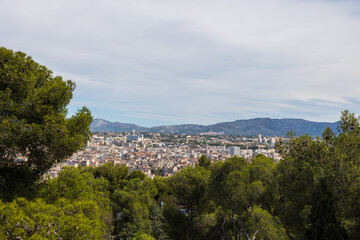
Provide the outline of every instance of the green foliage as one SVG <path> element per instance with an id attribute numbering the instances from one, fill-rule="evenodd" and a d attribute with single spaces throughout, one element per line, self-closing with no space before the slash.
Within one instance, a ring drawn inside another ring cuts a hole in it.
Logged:
<path id="1" fill-rule="evenodd" d="M 322 240 L 343 239 L 347 239 L 347 235 L 345 230 L 336 216 L 334 201 L 332 192 L 330 188 L 329 184 L 325 178 L 321 178 L 317 185 L 312 197 L 312 205 L 310 214 L 308 220 L 308 228 L 306 233 L 307 239 Z"/>
<path id="2" fill-rule="evenodd" d="M 133 240 L 154 240 L 156 239 L 152 237 L 147 234 L 142 232 L 139 232 L 135 234 Z"/>
<path id="3" fill-rule="evenodd" d="M 287 142 L 280 142 L 276 148 L 284 158 L 277 167 L 276 173 L 279 186 L 280 196 L 279 203 L 276 207 L 276 211 L 281 220 L 285 225 L 288 233 L 297 239 L 301 239 L 308 228 L 309 221 L 312 222 L 312 228 L 319 229 L 314 222 L 314 215 L 321 215 L 325 218 L 323 221 L 331 221 L 327 224 L 335 224 L 338 220 L 340 223 L 338 230 L 343 224 L 350 239 L 358 239 L 360 235 L 360 155 L 359 147 L 360 137 L 360 133 L 359 120 L 352 114 L 347 111 L 343 111 L 341 119 L 338 129 L 338 134 L 333 133 L 330 129 L 325 129 L 322 140 L 318 139 L 313 139 L 306 135 L 298 137 L 291 135 L 291 139 Z M 321 209 L 329 207 L 329 211 L 336 211 L 333 215 L 323 215 L 325 213 L 316 213 L 314 206 Z M 326 190 L 324 186 L 319 185 L 322 179 L 326 179 L 327 183 L 331 187 Z M 319 202 L 314 202 L 314 193 L 323 194 L 323 198 L 319 197 Z M 331 204 L 326 200 L 326 196 L 331 199 Z"/>
<path id="4" fill-rule="evenodd" d="M 187 229 L 187 225 L 188 219 L 187 221 L 187 216 L 179 211 L 174 205 L 168 205 L 166 206 L 165 206 L 163 214 L 164 214 L 165 224 L 165 229 L 169 239 L 178 240 L 187 238 L 186 237 Z"/>
<path id="5" fill-rule="evenodd" d="M 202 167 L 207 168 L 210 166 L 211 162 L 211 158 L 206 157 L 206 155 L 201 155 L 201 156 L 198 161 L 198 165 Z"/>
<path id="6" fill-rule="evenodd" d="M 222 223 L 221 227 L 222 231 L 222 237 L 227 240 L 231 234 L 233 239 L 241 239 L 242 235 L 249 239 L 253 238 L 268 239 L 287 239 L 284 228 L 280 222 L 276 220 L 273 211 L 273 205 L 278 197 L 277 190 L 277 184 L 274 175 L 275 164 L 272 160 L 262 155 L 258 155 L 251 163 L 247 163 L 245 159 L 237 157 L 226 159 L 225 162 L 219 162 L 212 165 L 211 169 L 212 171 L 210 181 L 210 195 L 217 205 L 221 207 Z"/>
<path id="7" fill-rule="evenodd" d="M 70 240 L 73 239 L 102 239 L 106 238 L 107 232 L 107 226 L 100 220 L 101 210 L 94 202 L 88 201 L 76 201 L 72 203 L 63 199 L 54 204 L 48 204 L 40 199 L 30 202 L 21 197 L 12 202 L 6 203 L 0 202 L 0 235 L 1 239 L 66 239 Z"/>
<path id="8" fill-rule="evenodd" d="M 155 195 L 155 200 L 159 200 L 159 202 L 169 202 L 168 199 L 168 194 L 170 193 L 169 178 L 159 177 L 154 177 L 153 179 L 153 183 L 154 183 L 158 192 L 156 196 Z"/>
<path id="9" fill-rule="evenodd" d="M 146 176 L 143 172 L 142 172 L 139 170 L 134 170 L 128 175 L 127 179 L 129 180 L 139 178 L 137 179 L 144 180 Z"/>
<path id="10" fill-rule="evenodd" d="M 255 205 L 248 213 L 250 214 L 247 224 L 251 233 L 256 236 L 256 239 L 269 239 L 287 240 L 288 238 L 285 231 L 284 227 L 280 224 L 277 224 L 279 220 L 275 218 L 267 211 L 258 206 Z"/>
<path id="11" fill-rule="evenodd" d="M 60 204 L 64 210 L 70 213 L 81 210 L 85 216 L 91 219 L 99 221 L 106 225 L 106 231 L 111 231 L 112 217 L 109 195 L 108 188 L 109 183 L 104 178 L 96 179 L 91 172 L 85 171 L 80 168 L 69 167 L 64 169 L 60 172 L 58 177 L 47 181 L 40 191 L 40 195 L 47 203 L 56 205 Z M 74 204 L 68 206 L 67 202 Z M 65 206 L 71 207 L 69 209 Z"/>
<path id="12" fill-rule="evenodd" d="M 311 206 L 312 200 L 312 194 L 314 190 L 315 180 L 320 174 L 321 159 L 327 158 L 327 154 L 324 147 L 324 143 L 319 141 L 315 141 L 309 136 L 305 135 L 297 138 L 294 138 L 287 143 L 278 148 L 283 155 L 284 159 L 277 165 L 277 176 L 279 183 L 279 189 L 282 197 L 276 209 L 279 215 L 287 226 L 289 231 L 295 236 L 300 236 L 306 231 L 306 223 L 309 213 L 309 206 Z"/>
<path id="13" fill-rule="evenodd" d="M 162 240 L 167 239 L 167 236 L 165 232 L 165 221 L 163 213 L 163 209 L 156 204 L 153 204 L 149 209 L 150 213 L 149 214 L 149 218 L 151 222 L 152 236 L 153 236 L 158 240 Z"/>
<path id="14" fill-rule="evenodd" d="M 241 212 L 243 208 L 247 206 L 246 190 L 246 186 L 249 182 L 249 173 L 245 159 L 234 156 L 233 158 L 229 158 L 224 162 L 219 162 L 215 165 L 214 165 L 211 177 L 210 190 L 215 201 L 226 210 L 231 210 L 235 213 L 237 212 Z"/>
<path id="15" fill-rule="evenodd" d="M 108 182 L 104 178 L 96 179 L 91 172 L 84 171 L 80 168 L 71 167 L 67 167 L 62 170 L 57 178 L 51 179 L 45 184 L 41 191 L 41 194 L 47 202 L 52 203 L 56 201 L 61 198 L 64 198 L 71 201 L 78 200 L 97 200 L 101 201 L 108 197 Z"/>
<path id="16" fill-rule="evenodd" d="M 278 187 L 278 183 L 275 174 L 276 165 L 273 160 L 264 156 L 260 154 L 255 157 L 249 165 L 250 182 L 252 182 L 253 193 L 257 194 L 251 198 L 254 202 L 256 200 L 261 207 L 271 213 L 273 213 L 273 207 L 275 203 L 279 201 Z"/>
<path id="17" fill-rule="evenodd" d="M 10 199 L 18 195 L 23 195 L 29 186 L 36 181 L 53 165 L 64 160 L 86 144 L 91 135 L 89 128 L 92 118 L 89 110 L 84 107 L 70 118 L 66 118 L 67 114 L 67 107 L 72 97 L 72 93 L 76 85 L 70 81 L 63 81 L 60 76 L 53 76 L 51 71 L 35 62 L 32 58 L 20 52 L 14 52 L 2 47 L 0 51 L 0 165 L 0 197 Z M 25 157 L 26 161 L 16 161 L 19 156 Z"/>
<path id="18" fill-rule="evenodd" d="M 187 167 L 180 172 L 173 176 L 169 183 L 174 195 L 178 199 L 181 204 L 185 205 L 185 206 L 192 216 L 195 215 L 203 209 L 206 199 L 206 195 L 208 180 L 210 175 L 209 171 L 201 167 L 194 168 L 192 167 Z"/>
<path id="19" fill-rule="evenodd" d="M 106 179 L 109 183 L 109 189 L 110 193 L 113 193 L 116 189 L 120 188 L 125 179 L 127 179 L 129 171 L 128 167 L 124 165 L 115 164 L 111 162 L 109 162 L 95 168 L 91 167 L 87 169 L 93 173 L 94 177 L 99 179 L 102 178 Z"/>
<path id="20" fill-rule="evenodd" d="M 123 218 L 116 223 L 115 234 L 121 237 L 132 235 L 139 231 L 150 234 L 151 230 L 150 209 L 154 203 L 154 198 L 157 194 L 157 190 L 155 184 L 151 180 L 146 178 L 142 181 L 138 178 L 134 178 L 129 180 L 128 184 L 123 189 L 115 191 L 112 198 L 114 213 L 123 213 Z"/>

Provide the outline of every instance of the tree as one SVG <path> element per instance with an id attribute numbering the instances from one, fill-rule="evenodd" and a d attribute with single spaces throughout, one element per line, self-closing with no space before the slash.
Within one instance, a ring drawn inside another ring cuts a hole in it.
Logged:
<path id="1" fill-rule="evenodd" d="M 313 139 L 307 135 L 296 137 L 291 133 L 287 142 L 278 142 L 277 147 L 283 158 L 276 168 L 276 177 L 278 181 L 280 198 L 274 210 L 286 227 L 286 231 L 295 239 L 304 239 L 306 231 L 310 239 L 318 239 L 316 232 L 320 231 L 322 235 L 330 231 L 337 231 L 338 234 L 329 234 L 334 237 L 339 235 L 344 227 L 349 239 L 359 239 L 360 235 L 360 153 L 359 149 L 360 135 L 360 120 L 348 111 L 343 111 L 338 127 L 338 134 L 333 133 L 329 128 L 325 129 L 322 138 Z M 326 179 L 326 183 L 322 183 L 322 178 Z"/>
<path id="2" fill-rule="evenodd" d="M 114 235 L 120 238 L 124 238 L 128 236 L 131 236 L 140 231 L 144 233 L 150 234 L 151 230 L 150 209 L 154 203 L 154 198 L 157 194 L 157 190 L 155 185 L 148 177 L 141 181 L 138 177 L 129 180 L 126 186 L 122 189 L 116 190 L 112 196 L 112 201 L 113 209 L 115 213 L 121 213 L 122 215 L 121 219 L 116 220 L 115 223 Z"/>
<path id="3" fill-rule="evenodd" d="M 128 180 L 135 179 L 137 178 L 141 180 L 144 180 L 146 176 L 144 173 L 139 170 L 134 170 L 128 175 L 127 179 L 128 177 Z"/>
<path id="4" fill-rule="evenodd" d="M 147 234 L 142 232 L 139 232 L 135 234 L 133 240 L 154 240 L 156 239 L 152 237 Z"/>
<path id="5" fill-rule="evenodd" d="M 223 238 L 229 239 L 232 234 L 231 239 L 288 239 L 285 233 L 284 227 L 274 215 L 272 211 L 272 206 L 276 194 L 274 178 L 273 174 L 274 162 L 261 154 L 253 159 L 253 161 L 250 165 L 244 158 L 234 157 L 226 159 L 225 162 L 219 162 L 212 164 L 211 169 L 210 186 L 209 186 L 212 199 L 221 207 L 222 215 L 222 222 L 221 227 Z"/>
<path id="6" fill-rule="evenodd" d="M 280 198 L 276 207 L 276 211 L 279 216 L 286 227 L 287 232 L 295 239 L 301 239 L 306 229 L 307 218 L 310 212 L 310 207 L 312 203 L 312 193 L 314 192 L 315 184 L 315 180 L 319 175 L 323 160 L 328 159 L 324 142 L 313 140 L 310 136 L 306 135 L 298 137 L 290 136 L 289 134 L 290 140 L 287 142 L 277 146 L 278 151 L 282 154 L 283 158 L 276 167 L 276 173 L 279 186 L 279 190 Z"/>
<path id="7" fill-rule="evenodd" d="M 188 222 L 187 229 L 187 234 L 186 239 L 189 239 L 190 235 L 190 231 L 194 222 L 195 217 L 203 211 L 207 207 L 205 203 L 207 202 L 206 194 L 210 172 L 202 167 L 198 167 L 194 168 L 192 167 L 188 167 L 183 169 L 175 175 L 170 179 L 170 186 L 173 192 L 179 203 L 185 206 L 190 217 Z"/>
<path id="8" fill-rule="evenodd" d="M 210 166 L 211 162 L 211 158 L 209 158 L 205 155 L 201 155 L 201 156 L 198 160 L 198 165 L 202 167 L 207 168 Z"/>
<path id="9" fill-rule="evenodd" d="M 29 184 L 33 183 L 37 180 L 50 168 L 56 163 L 63 161 L 87 143 L 91 135 L 89 128 L 92 119 L 90 111 L 85 107 L 77 111 L 74 116 L 67 118 L 67 107 L 72 97 L 72 93 L 75 88 L 75 83 L 71 81 L 65 81 L 59 76 L 54 76 L 50 70 L 34 61 L 32 58 L 21 52 L 17 52 L 1 47 L 0 52 L 0 193 L 2 198 L 9 198 L 29 188 Z"/>
<path id="10" fill-rule="evenodd" d="M 306 232 L 307 239 L 322 240 L 329 239 L 327 240 L 336 239 L 347 239 L 346 231 L 342 226 L 336 215 L 334 201 L 332 192 L 330 188 L 329 184 L 325 178 L 321 178 L 313 194 L 313 202 L 310 214 L 308 223 L 309 227 Z"/>
<path id="11" fill-rule="evenodd" d="M 109 187 L 110 193 L 112 193 L 117 189 L 118 189 L 123 181 L 124 180 L 128 177 L 129 169 L 125 165 L 115 164 L 113 162 L 109 162 L 95 168 L 91 167 L 87 168 L 87 170 L 92 172 L 95 178 L 102 178 L 102 177 L 109 181 Z"/>
<path id="12" fill-rule="evenodd" d="M 84 171 L 81 168 L 67 167 L 60 172 L 58 177 L 47 181 L 39 192 L 41 197 L 49 204 L 62 205 L 62 201 L 73 203 L 76 213 L 78 210 L 85 209 L 84 214 L 91 214 L 98 212 L 95 218 L 105 225 L 108 231 L 110 231 L 112 222 L 112 215 L 108 189 L 109 183 L 105 178 L 96 179 L 91 172 Z"/>
<path id="13" fill-rule="evenodd" d="M 101 210 L 94 201 L 75 201 L 71 202 L 65 199 L 61 199 L 54 204 L 47 204 L 41 199 L 36 199 L 33 201 L 29 201 L 23 198 L 18 198 L 11 202 L 6 203 L 0 202 L 0 239 L 49 239 L 53 240 L 58 239 L 78 240 L 85 239 L 108 239 L 108 233 L 106 224 L 100 219 Z"/>
<path id="14" fill-rule="evenodd" d="M 222 229 L 224 237 L 228 239 L 227 233 L 233 234 L 234 239 L 238 239 L 238 233 L 243 232 L 243 226 L 244 224 L 241 218 L 242 213 L 246 212 L 249 205 L 249 200 L 247 196 L 247 187 L 249 184 L 249 172 L 246 160 L 236 156 L 226 159 L 225 162 L 218 162 L 212 165 L 212 171 L 210 181 L 210 190 L 211 196 L 216 203 L 223 208 L 223 222 Z M 224 226 L 228 219 L 228 215 L 230 215 L 232 226 L 228 232 Z"/>

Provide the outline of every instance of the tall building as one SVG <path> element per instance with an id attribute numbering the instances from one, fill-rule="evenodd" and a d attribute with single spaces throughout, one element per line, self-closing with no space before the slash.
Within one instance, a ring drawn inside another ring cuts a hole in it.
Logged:
<path id="1" fill-rule="evenodd" d="M 134 141 L 143 142 L 144 140 L 143 134 L 139 135 L 140 136 L 136 135 L 128 135 L 127 137 L 127 141 Z"/>
<path id="2" fill-rule="evenodd" d="M 273 146 L 275 145 L 276 139 L 272 137 L 270 140 L 270 145 Z"/>
<path id="3" fill-rule="evenodd" d="M 229 153 L 231 156 L 231 157 L 235 155 L 240 156 L 240 148 L 235 146 L 231 147 L 228 148 Z"/>

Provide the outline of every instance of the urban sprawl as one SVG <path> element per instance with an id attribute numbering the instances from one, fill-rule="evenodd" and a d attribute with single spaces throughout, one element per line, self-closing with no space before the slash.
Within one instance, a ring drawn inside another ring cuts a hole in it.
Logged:
<path id="1" fill-rule="evenodd" d="M 109 162 L 128 166 L 130 172 L 134 170 L 139 170 L 149 177 L 154 177 L 155 175 L 170 176 L 188 166 L 195 166 L 201 155 L 205 155 L 213 161 L 223 161 L 227 158 L 232 157 L 235 155 L 245 158 L 249 163 L 254 156 L 261 154 L 274 159 L 275 163 L 279 161 L 280 157 L 274 148 L 275 142 L 281 137 L 264 137 L 260 134 L 255 137 L 230 136 L 219 133 L 208 132 L 197 135 L 175 134 L 156 133 L 136 134 L 134 130 L 132 133 L 115 133 L 103 132 L 94 134 L 91 140 L 81 151 L 79 151 L 66 161 L 56 165 L 46 173 L 51 177 L 56 177 L 63 167 L 70 166 L 97 166 Z"/>

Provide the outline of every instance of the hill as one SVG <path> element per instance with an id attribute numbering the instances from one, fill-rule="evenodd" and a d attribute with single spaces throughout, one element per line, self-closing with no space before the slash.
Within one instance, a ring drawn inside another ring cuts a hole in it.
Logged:
<path id="1" fill-rule="evenodd" d="M 111 122 L 106 120 L 96 118 L 91 125 L 91 131 L 125 132 L 130 132 L 134 129 L 138 132 L 165 133 L 199 134 L 203 132 L 223 132 L 228 135 L 235 135 L 252 136 L 260 134 L 267 136 L 285 136 L 288 131 L 293 130 L 298 135 L 302 135 L 307 133 L 311 136 L 321 136 L 323 130 L 329 126 L 335 132 L 338 123 L 308 121 L 303 119 L 281 119 L 259 118 L 244 120 L 238 120 L 231 122 L 224 122 L 211 125 L 204 125 L 188 124 L 178 125 L 160 126 L 148 128 L 139 126 L 135 124 L 115 122 Z"/>
<path id="2" fill-rule="evenodd" d="M 135 124 L 125 123 L 115 122 L 111 122 L 103 119 L 97 118 L 95 119 L 94 119 L 91 125 L 91 131 L 96 132 L 94 131 L 114 132 L 132 132 L 130 131 L 135 130 L 138 132 L 146 132 L 148 128 L 142 127 Z"/>

